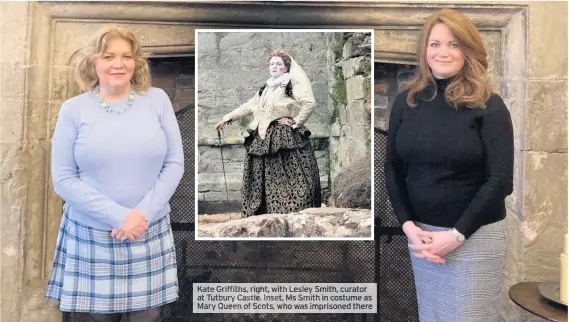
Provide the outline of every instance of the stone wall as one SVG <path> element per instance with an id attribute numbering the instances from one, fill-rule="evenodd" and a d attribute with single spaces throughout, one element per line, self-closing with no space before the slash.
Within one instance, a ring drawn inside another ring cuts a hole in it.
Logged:
<path id="1" fill-rule="evenodd" d="M 567 26 L 568 6 L 566 2 L 526 2 L 529 39 L 527 50 L 527 68 L 525 77 L 520 79 L 505 75 L 502 81 L 511 84 L 524 84 L 527 88 L 527 96 L 520 99 L 514 91 L 505 93 L 506 101 L 509 105 L 516 128 L 515 168 L 516 172 L 514 193 L 508 200 L 508 222 L 510 237 L 503 295 L 503 318 L 507 321 L 542 321 L 517 307 L 509 298 L 506 290 L 514 284 L 521 281 L 542 281 L 559 279 L 559 255 L 563 250 L 563 240 L 567 230 L 567 92 L 568 45 Z M 521 57 L 517 53 L 509 64 L 516 64 Z M 502 53 L 502 59 L 512 54 L 507 48 Z M 522 99 L 521 105 L 515 105 Z"/>
<path id="2" fill-rule="evenodd" d="M 48 116 L 45 112 L 50 101 L 26 95 L 26 80 L 37 75 L 42 70 L 39 66 L 27 61 L 28 43 L 36 39 L 36 35 L 28 35 L 29 18 L 32 13 L 30 2 L 1 2 L 0 7 L 0 129 L 0 171 L 1 193 L 0 197 L 1 255 L 1 287 L 0 298 L 1 308 L 0 315 L 3 321 L 20 321 L 24 319 L 39 321 L 38 317 L 43 316 L 46 321 L 62 321 L 58 311 L 44 308 L 43 295 L 46 280 L 42 280 L 42 258 L 37 246 L 41 244 L 42 235 L 26 228 L 41 230 L 41 223 L 34 223 L 34 207 L 39 205 L 28 205 L 29 195 L 41 193 L 44 188 L 33 189 L 33 182 L 43 182 L 45 169 L 37 169 L 37 159 L 44 158 L 49 146 L 45 138 L 35 136 L 25 129 L 25 120 L 32 120 L 36 127 L 41 127 Z"/>
<path id="3" fill-rule="evenodd" d="M 198 177 L 199 182 L 198 191 L 200 201 L 218 201 L 227 199 L 223 174 L 224 164 L 229 200 L 241 200 L 240 192 L 244 158 L 243 135 L 251 118 L 243 118 L 226 127 L 223 132 L 223 151 L 220 150 L 215 124 L 227 113 L 238 107 L 254 96 L 269 77 L 267 57 L 272 50 L 278 48 L 288 51 L 303 69 L 311 81 L 316 104 L 313 114 L 308 120 L 306 125 L 312 133 L 312 138 L 318 163 L 324 196 L 328 195 L 329 167 L 328 141 L 330 130 L 329 119 L 330 119 L 328 87 L 326 53 L 328 49 L 327 34 L 315 32 L 300 33 L 294 32 L 268 32 L 264 33 L 248 32 L 199 32 L 198 37 L 197 59 L 198 63 L 198 140 L 199 144 Z M 224 161 L 222 166 L 221 159 L 222 151 Z"/>
<path id="4" fill-rule="evenodd" d="M 336 33 L 328 35 L 329 48 L 327 52 L 329 85 L 328 90 L 332 99 L 328 103 L 331 114 L 330 125 L 330 175 L 332 183 L 341 170 L 356 161 L 370 156 L 372 151 L 371 142 L 371 33 Z"/>

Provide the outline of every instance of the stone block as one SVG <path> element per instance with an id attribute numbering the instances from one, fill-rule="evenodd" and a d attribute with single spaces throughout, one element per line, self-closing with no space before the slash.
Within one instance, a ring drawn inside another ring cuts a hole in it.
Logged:
<path id="1" fill-rule="evenodd" d="M 326 43 L 326 37 L 331 33 L 315 32 L 282 32 L 282 38 L 283 42 L 292 42 L 310 44 L 314 43 L 319 45 Z"/>
<path id="2" fill-rule="evenodd" d="M 198 176 L 198 192 L 225 192 L 225 180 L 227 181 L 227 190 L 239 191 L 241 187 L 242 183 L 242 172 L 237 173 L 233 172 L 234 173 L 226 173 L 225 178 L 224 177 L 223 173 L 203 173 Z"/>
<path id="3" fill-rule="evenodd" d="M 526 152 L 525 158 L 524 193 L 524 232 L 529 242 L 535 242 L 535 238 L 545 233 L 545 230 L 553 230 L 558 233 L 567 228 L 567 153 Z M 541 238 L 550 238 L 549 241 L 558 239 L 560 235 L 551 233 L 546 237 Z M 552 245 L 546 247 L 555 247 L 562 244 L 562 239 Z M 559 254 L 549 254 L 552 256 Z"/>
<path id="4" fill-rule="evenodd" d="M 23 99 L 2 99 L 2 105 L 0 115 L 0 138 L 1 142 L 17 142 L 23 140 L 24 126 L 24 117 L 25 103 Z"/>
<path id="5" fill-rule="evenodd" d="M 239 172 L 243 171 L 243 167 L 244 165 L 243 161 L 224 161 L 222 165 L 221 159 L 202 159 L 200 156 L 198 167 L 199 174 L 204 173 L 215 173 L 222 174 L 225 167 L 225 173 L 234 172 Z"/>
<path id="6" fill-rule="evenodd" d="M 371 86 L 371 80 L 369 77 L 365 77 L 361 75 L 358 75 L 353 77 L 346 80 L 346 84 L 347 98 L 348 102 L 355 100 L 367 98 L 368 93 L 372 91 Z"/>
<path id="7" fill-rule="evenodd" d="M 99 25 L 86 23 L 84 24 L 80 24 L 69 22 L 57 21 L 53 27 L 53 48 L 56 48 L 51 63 L 55 66 L 68 66 L 70 61 L 71 55 L 79 48 L 85 45 L 87 41 L 91 38 L 95 31 L 102 27 Z"/>
<path id="8" fill-rule="evenodd" d="M 350 78 L 356 75 L 359 75 L 371 72 L 370 67 L 371 61 L 370 56 L 359 56 L 361 57 L 356 57 L 346 60 L 342 62 L 342 72 L 345 78 Z"/>
<path id="9" fill-rule="evenodd" d="M 351 37 L 347 39 L 343 47 L 343 53 L 342 55 L 345 60 L 352 57 L 359 56 L 371 55 L 371 37 L 368 33 L 368 35 L 356 35 Z"/>
<path id="10" fill-rule="evenodd" d="M 136 33 L 140 38 L 144 32 L 149 37 L 145 45 L 152 46 L 162 46 L 183 45 L 194 44 L 195 40 L 194 37 L 195 33 L 195 29 L 187 25 L 181 24 L 152 24 L 148 25 L 145 25 L 143 31 Z"/>
<path id="11" fill-rule="evenodd" d="M 26 228 L 26 232 L 34 232 L 30 234 L 26 233 L 23 246 L 26 254 L 24 261 L 25 266 L 24 273 L 24 281 L 28 281 L 42 278 L 43 246 L 43 241 L 46 236 L 42 233 L 45 228 L 45 219 L 46 213 L 45 208 L 46 188 L 51 188 L 38 183 L 47 183 L 47 178 L 45 169 L 50 167 L 46 161 L 49 155 L 49 143 L 44 140 L 27 140 L 19 160 L 19 165 L 26 169 L 25 175 L 26 185 L 26 214 L 37 214 L 33 216 L 26 215 L 24 219 L 24 224 Z M 57 236 L 48 236 L 55 238 Z"/>
<path id="12" fill-rule="evenodd" d="M 47 279 L 36 279 L 30 282 L 22 291 L 21 297 L 22 301 L 22 311 L 20 321 L 31 321 L 54 322 L 58 322 L 62 321 L 62 312 L 58 309 L 58 305 L 56 302 L 48 301 L 45 297 L 45 290 L 47 283 Z"/>
<path id="13" fill-rule="evenodd" d="M 328 173 L 326 172 L 320 171 L 320 179 L 321 189 L 324 190 L 327 190 L 329 187 Z M 324 195 L 324 191 L 323 191 L 323 195 Z"/>
<path id="14" fill-rule="evenodd" d="M 3 291 L 0 296 L 2 303 L 1 311 L 3 319 L 8 319 L 18 313 L 19 303 L 19 292 L 23 287 L 22 283 L 23 279 L 22 273 L 24 268 L 23 247 L 23 229 L 22 225 L 26 208 L 26 191 L 27 187 L 24 178 L 26 169 L 19 164 L 22 147 L 22 142 L 0 142 L 0 150 L 2 159 L 0 161 L 0 174 L 2 179 L 0 187 L 0 223 L 4 230 L 0 236 L 0 243 L 2 248 L 2 252 L 0 256 L 0 265 L 2 272 L 0 279 L 1 287 Z"/>
<path id="15" fill-rule="evenodd" d="M 337 106 L 336 106 L 338 118 L 338 119 L 335 121 L 341 125 L 347 124 L 348 122 L 346 115 L 347 111 L 347 106 L 343 105 L 344 104 L 337 103 Z"/>
<path id="16" fill-rule="evenodd" d="M 58 118 L 59 112 L 63 103 L 64 102 L 60 102 L 56 101 L 52 103 L 54 104 L 50 104 L 50 110 L 48 111 L 49 115 L 48 113 L 47 125 L 49 133 L 49 137 L 50 139 L 53 134 Z"/>
<path id="17" fill-rule="evenodd" d="M 314 151 L 317 161 L 320 172 L 325 174 L 328 173 L 329 167 L 329 155 L 328 150 L 317 150 L 315 151 Z"/>
<path id="18" fill-rule="evenodd" d="M 567 80 L 560 80 L 556 81 L 530 81 L 528 85 L 529 99 L 527 106 L 527 124 L 526 131 L 527 143 L 526 148 L 533 151 L 545 151 L 550 152 L 567 151 Z"/>
<path id="19" fill-rule="evenodd" d="M 352 126 L 370 126 L 371 122 L 370 115 L 367 110 L 366 105 L 368 105 L 363 99 L 358 100 L 350 101 L 346 107 L 346 123 Z"/>
<path id="20" fill-rule="evenodd" d="M 3 98 L 16 99 L 24 99 L 25 95 L 25 88 L 26 68 L 19 64 L 12 64 L 8 65 L 2 65 L 3 71 L 1 86 L 2 86 L 1 90 L 0 90 Z"/>
<path id="21" fill-rule="evenodd" d="M 341 133 L 340 132 L 340 125 L 339 123 L 335 123 L 331 125 L 330 135 L 332 139 L 334 137 L 339 137 Z"/>
<path id="22" fill-rule="evenodd" d="M 529 21 L 529 52 L 527 56 L 529 59 L 529 77 L 534 78 L 567 78 L 568 60 L 568 49 L 567 26 L 568 4 L 565 2 L 551 2 L 529 2 L 529 14 L 531 18 Z"/>
<path id="23" fill-rule="evenodd" d="M 217 46 L 217 40 L 219 33 L 206 31 L 200 31 L 197 35 L 196 50 L 197 48 L 196 57 L 198 61 L 201 59 L 201 55 L 207 53 L 217 52 L 218 47 Z"/>
<path id="24" fill-rule="evenodd" d="M 314 96 L 316 104 L 315 109 L 314 107 L 313 113 L 309 119 L 320 122 L 320 121 L 325 122 L 329 117 L 329 111 L 325 108 L 327 104 L 330 99 L 328 92 L 328 84 L 325 82 L 312 82 L 312 89 Z"/>
<path id="25" fill-rule="evenodd" d="M 219 45 L 219 49 L 222 51 L 226 50 L 226 49 L 238 46 L 248 45 L 258 37 L 258 34 L 250 32 L 227 32 L 222 35 L 218 40 Z"/>
<path id="26" fill-rule="evenodd" d="M 525 184 L 524 177 L 525 168 L 524 168 L 526 157 L 526 151 L 514 150 L 514 179 L 513 192 L 506 199 L 506 206 L 518 220 L 523 220 L 524 197 L 523 193 Z"/>
<path id="27" fill-rule="evenodd" d="M 504 33 L 500 31 L 482 31 L 482 37 L 483 41 L 487 54 L 488 70 L 487 68 L 488 77 L 490 82 L 494 81 L 495 75 L 501 75 L 502 73 L 501 69 L 503 65 L 502 48 L 503 44 L 502 43 Z"/>
<path id="28" fill-rule="evenodd" d="M 47 83 L 55 83 L 54 78 L 59 76 L 54 68 L 54 72 L 53 77 L 50 81 L 49 75 L 50 71 L 48 66 L 31 66 L 26 69 L 27 79 L 27 86 L 26 90 L 27 94 L 27 99 L 31 101 L 44 101 L 49 99 L 49 86 L 46 86 Z M 69 81 L 74 82 L 73 77 L 64 76 L 64 79 Z M 51 99 L 58 99 L 63 100 L 68 98 L 58 98 L 54 97 Z M 67 72 L 68 76 L 72 68 L 69 68 Z M 63 85 L 63 86 L 67 87 L 67 84 Z"/>
<path id="29" fill-rule="evenodd" d="M 514 145 L 516 150 L 525 150 L 527 145 L 527 133 L 529 129 L 527 127 L 528 100 L 524 93 L 527 93 L 527 88 L 528 80 L 520 78 L 516 78 L 514 79 L 504 79 L 506 86 L 506 90 L 501 95 L 510 112 L 514 130 Z"/>
<path id="30" fill-rule="evenodd" d="M 2 41 L 0 45 L 0 64 L 26 64 L 26 57 L 28 37 L 28 18 L 30 7 L 34 4 L 30 2 L 12 2 L 8 1 L 0 3 L 0 10 L 2 19 L 0 19 L 0 31 L 2 35 Z"/>
<path id="31" fill-rule="evenodd" d="M 73 95 L 69 91 L 69 83 L 74 82 L 74 80 L 68 78 L 69 68 L 65 67 L 53 67 L 52 72 L 52 77 L 51 81 L 53 85 L 52 86 L 52 97 L 54 100 L 58 100 L 65 101 Z"/>
<path id="32" fill-rule="evenodd" d="M 371 167 L 371 160 L 369 155 L 361 160 L 354 161 L 354 163 L 348 166 L 344 167 L 334 180 L 334 191 L 332 195 L 334 201 L 334 205 L 338 207 L 359 208 L 371 209 L 371 178 L 372 174 Z"/>
<path id="33" fill-rule="evenodd" d="M 207 192 L 203 193 L 204 197 L 204 201 L 220 201 L 224 200 L 235 201 L 240 201 L 241 199 L 241 195 L 240 191 L 229 191 L 228 195 L 225 191 L 221 192 Z"/>
<path id="34" fill-rule="evenodd" d="M 350 165 L 355 161 L 370 155 L 372 151 L 370 134 L 371 130 L 369 126 L 355 126 L 345 125 L 340 127 L 340 135 L 338 139 L 331 142 L 331 179 L 334 180 L 337 173 L 345 167 Z"/>

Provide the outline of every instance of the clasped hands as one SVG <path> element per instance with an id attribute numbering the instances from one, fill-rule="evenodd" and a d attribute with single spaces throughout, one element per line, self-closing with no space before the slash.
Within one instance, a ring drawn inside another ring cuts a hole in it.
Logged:
<path id="1" fill-rule="evenodd" d="M 422 258 L 432 262 L 441 264 L 445 262 L 444 256 L 461 246 L 462 244 L 451 230 L 430 232 L 432 231 L 425 231 L 415 225 L 411 220 L 403 224 L 403 229 L 410 241 L 409 248 L 417 258 Z"/>
<path id="2" fill-rule="evenodd" d="M 133 241 L 137 238 L 143 236 L 145 232 L 148 227 L 148 220 L 145 215 L 135 209 L 131 209 L 121 225 L 121 230 L 113 229 L 110 236 L 120 241 L 125 237 L 127 237 L 129 241 Z"/>

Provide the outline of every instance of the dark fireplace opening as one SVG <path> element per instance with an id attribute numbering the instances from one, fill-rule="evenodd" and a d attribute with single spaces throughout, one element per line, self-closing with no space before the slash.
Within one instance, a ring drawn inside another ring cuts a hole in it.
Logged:
<path id="1" fill-rule="evenodd" d="M 175 112 L 182 138 L 185 159 L 184 161 L 185 171 L 180 183 L 170 202 L 172 210 L 171 214 L 171 218 L 173 225 L 185 224 L 194 222 L 194 196 L 195 192 L 194 175 L 194 164 L 195 146 L 194 142 L 195 124 L 195 61 L 194 56 L 186 56 L 182 57 L 170 57 L 150 58 L 149 65 L 152 77 L 152 86 L 163 89 L 168 94 Z"/>
<path id="2" fill-rule="evenodd" d="M 409 321 L 417 321 L 418 319 L 415 289 L 406 237 L 400 228 L 388 198 L 383 171 L 383 163 L 385 159 L 389 118 L 391 108 L 396 97 L 403 89 L 403 84 L 414 74 L 414 66 L 408 65 L 385 63 L 374 63 L 374 118 L 375 136 L 374 149 L 375 158 L 374 162 L 376 170 L 374 186 L 375 202 L 376 228 L 378 235 L 375 240 L 379 242 L 379 247 L 376 246 L 376 253 L 379 249 L 379 257 L 380 269 L 376 268 L 378 275 L 379 315 L 381 321 L 400 321 L 403 316 Z"/>

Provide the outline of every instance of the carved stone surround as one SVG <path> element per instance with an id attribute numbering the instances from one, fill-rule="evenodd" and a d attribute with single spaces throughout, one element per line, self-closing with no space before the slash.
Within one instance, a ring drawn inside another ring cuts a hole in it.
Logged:
<path id="1" fill-rule="evenodd" d="M 122 25 L 134 31 L 140 38 L 146 50 L 158 56 L 194 55 L 194 33 L 196 28 L 266 28 L 269 24 L 276 28 L 342 28 L 375 29 L 374 48 L 376 62 L 414 64 L 414 46 L 424 19 L 440 7 L 453 7 L 465 12 L 482 31 L 488 48 L 491 78 L 510 107 L 514 121 L 516 140 L 516 154 L 522 153 L 526 113 L 524 103 L 527 96 L 527 8 L 514 5 L 473 5 L 438 3 L 310 3 L 239 2 L 223 3 L 143 2 L 139 3 L 87 2 L 39 2 L 34 5 L 31 19 L 29 69 L 26 87 L 27 102 L 26 110 L 25 139 L 28 143 L 24 154 L 27 171 L 23 180 L 28 182 L 28 196 L 24 246 L 25 252 L 23 280 L 45 279 L 50 270 L 61 213 L 62 203 L 53 191 L 49 169 L 49 142 L 60 105 L 63 101 L 77 93 L 67 61 L 73 50 L 85 42 L 98 27 L 110 23 Z M 509 210 L 517 216 L 522 216 L 522 164 L 516 164 L 515 191 L 508 203 Z"/>

